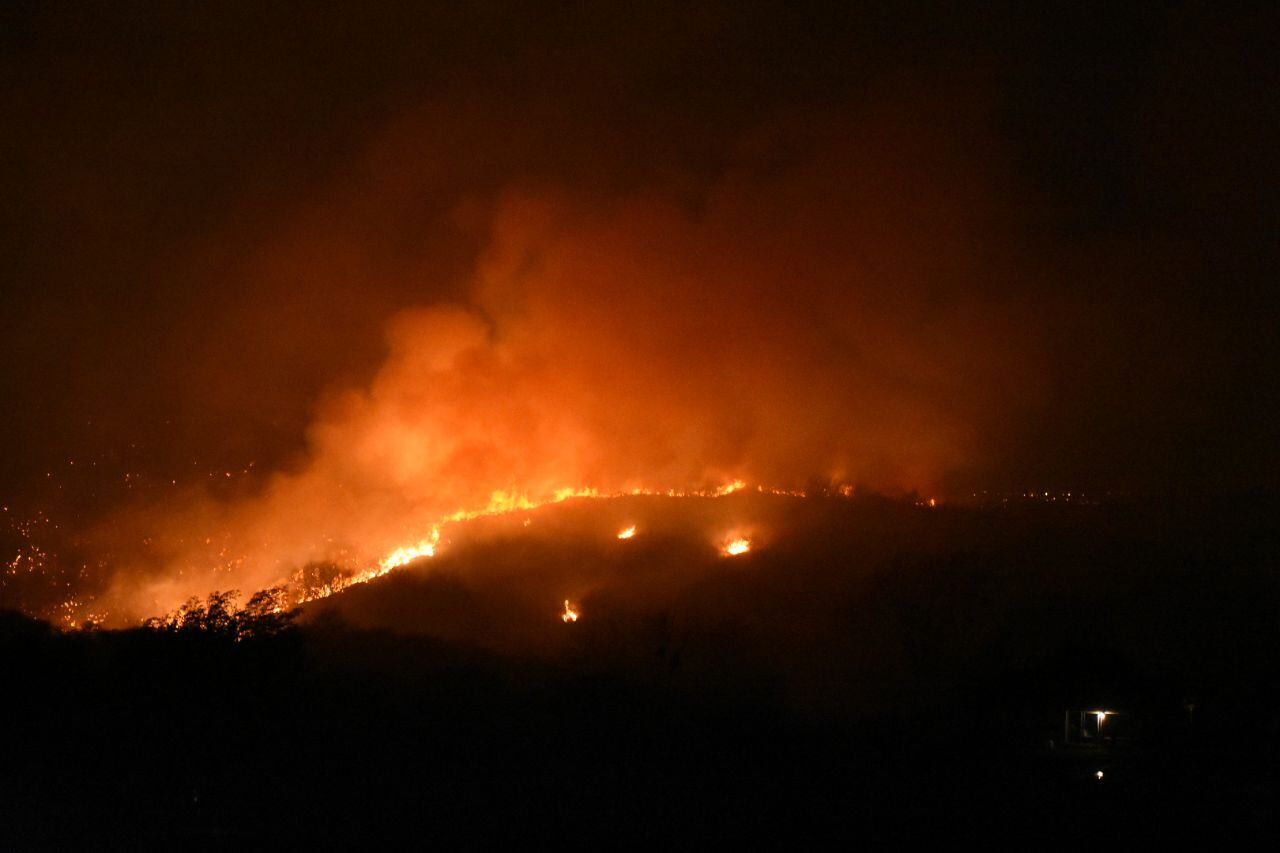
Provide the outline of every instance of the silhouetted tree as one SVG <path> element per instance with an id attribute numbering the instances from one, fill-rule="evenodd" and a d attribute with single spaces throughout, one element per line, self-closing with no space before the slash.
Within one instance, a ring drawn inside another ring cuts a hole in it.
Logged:
<path id="1" fill-rule="evenodd" d="M 207 633 L 222 635 L 236 635 L 238 622 L 236 613 L 235 600 L 239 593 L 237 589 L 223 592 L 215 591 L 209 594 L 204 610 L 204 623 L 198 627 Z"/>
<path id="2" fill-rule="evenodd" d="M 236 615 L 237 623 L 236 627 L 237 639 L 245 639 L 253 637 L 266 637 L 279 635 L 290 628 L 298 612 L 297 608 L 287 609 L 288 594 L 285 586 L 277 586 L 256 592 Z"/>
<path id="3" fill-rule="evenodd" d="M 256 637 L 277 636 L 290 628 L 298 610 L 288 608 L 288 590 L 283 585 L 255 592 L 243 608 L 237 608 L 234 603 L 239 593 L 235 590 L 213 592 L 203 601 L 197 597 L 190 598 L 180 607 L 167 615 L 146 620 L 144 627 L 150 630 L 174 633 L 195 633 L 230 638 L 238 641 Z"/>

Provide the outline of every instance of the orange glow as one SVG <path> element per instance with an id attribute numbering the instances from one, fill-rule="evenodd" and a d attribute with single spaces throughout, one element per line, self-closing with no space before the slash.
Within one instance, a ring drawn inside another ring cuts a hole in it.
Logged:
<path id="1" fill-rule="evenodd" d="M 682 193 L 638 191 L 605 206 L 572 188 L 495 182 L 492 203 L 466 204 L 470 247 L 448 271 L 448 291 L 417 283 L 426 270 L 395 257 L 307 290 L 318 293 L 364 277 L 387 285 L 343 326 L 359 331 L 361 360 L 379 351 L 368 328 L 386 314 L 384 357 L 337 383 L 266 383 L 314 418 L 270 435 L 297 451 L 287 466 L 245 477 L 227 465 L 191 464 L 219 487 L 198 482 L 96 525 L 82 551 L 105 555 L 94 610 L 108 609 L 121 620 L 170 609 L 189 596 L 218 588 L 265 589 L 312 563 L 339 566 L 346 586 L 445 553 L 455 521 L 515 511 L 513 530 L 538 506 L 573 499 L 639 494 L 747 500 L 756 494 L 797 495 L 809 476 L 826 484 L 813 493 L 853 494 L 848 483 L 892 495 L 934 491 L 943 473 L 967 464 L 968 437 L 1021 378 L 1021 360 L 1009 357 L 1025 324 L 954 311 L 963 321 L 945 352 L 922 344 L 918 318 L 897 308 L 897 294 L 924 292 L 933 285 L 912 234 L 948 220 L 944 204 L 923 206 L 928 226 L 912 215 L 867 229 L 863 200 L 897 186 L 877 169 L 835 171 L 851 184 L 833 192 L 825 164 L 845 164 L 843 129 L 833 150 L 813 139 L 813 156 L 795 158 L 797 168 L 762 182 L 729 174 L 707 186 L 707 210 L 693 217 Z M 327 218 L 271 231 L 291 236 L 249 266 L 284 284 L 376 257 L 357 242 L 328 246 Z M 343 377 L 356 338 L 329 334 L 318 324 L 307 345 L 330 340 Z M 247 313 L 275 345 L 296 345 L 294 326 Z M 236 402 L 273 411 L 280 401 L 247 394 Z M 999 375 L 973 395 L 968 377 Z M 310 407 L 302 396 L 311 386 L 328 389 Z M 220 370 L 235 359 L 207 359 L 199 369 Z M 709 550 L 721 545 L 711 527 L 701 540 Z M 217 375 L 218 387 L 238 394 L 240 386 Z M 310 245 L 309 227 L 318 223 L 322 246 Z M 820 203 L 796 205 L 812 189 Z M 313 348 L 306 365 L 326 363 Z M 893 271 L 882 283 L 867 270 Z M 447 291 L 448 301 L 418 304 Z"/>
<path id="2" fill-rule="evenodd" d="M 442 529 L 448 525 L 489 517 L 529 511 L 574 499 L 599 499 L 629 496 L 716 497 L 726 496 L 746 488 L 746 481 L 736 480 L 715 488 L 683 491 L 636 488 L 620 492 L 606 492 L 590 487 L 568 487 L 556 489 L 539 498 L 532 498 L 525 494 L 499 490 L 491 493 L 487 503 L 474 509 L 463 509 L 444 516 L 430 526 L 427 536 L 392 549 L 374 564 L 334 578 L 326 583 L 305 588 L 293 587 L 293 602 L 300 604 L 326 598 L 349 587 L 376 579 L 416 561 L 437 556 L 440 546 Z M 63 620 L 69 628 L 76 627 L 82 619 L 83 602 L 70 602 Z M 616 534 L 619 540 L 631 539 L 638 528 L 632 525 Z M 566 607 L 564 621 L 577 621 L 577 611 Z M 760 491 L 776 494 L 791 494 L 782 490 L 761 487 Z M 279 580 L 271 585 L 289 585 L 289 580 Z M 522 523 L 527 528 L 531 519 L 525 518 Z"/>
<path id="3" fill-rule="evenodd" d="M 282 558 L 274 559 L 274 572 L 260 574 L 253 588 L 286 587 L 290 607 L 326 598 L 350 587 L 372 581 L 411 564 L 439 556 L 448 541 L 445 535 L 448 526 L 482 518 L 532 512 L 539 508 L 572 500 L 599 500 L 639 496 L 656 497 L 690 497 L 716 499 L 746 491 L 779 497 L 804 498 L 806 492 L 736 479 L 721 485 L 690 489 L 653 489 L 634 485 L 614 492 L 592 487 L 553 487 L 536 495 L 508 490 L 493 490 L 487 499 L 470 508 L 441 514 L 422 526 L 425 534 L 388 548 L 380 557 L 361 557 L 355 549 L 339 548 L 333 557 L 318 558 L 334 570 L 320 581 L 306 578 L 303 568 L 308 557 L 296 558 L 288 572 L 281 573 Z M 95 622 L 106 618 L 108 600 L 68 598 L 55 617 L 67 629 L 76 629 L 89 619 Z M 249 552 L 238 553 L 208 536 L 198 540 L 218 551 L 213 571 L 229 574 L 242 571 L 253 558 Z M 197 582 L 173 583 L 139 609 L 144 613 L 168 612 L 179 602 L 168 602 L 187 592 L 198 593 Z M 718 543 L 723 556 L 740 556 L 753 548 L 750 538 L 736 534 Z M 0 566 L 11 574 L 32 569 L 26 561 L 34 561 L 39 552 L 32 548 L 19 554 L 8 566 Z M 631 540 L 638 533 L 639 525 L 631 524 L 615 533 L 618 541 Z M 517 518 L 527 528 L 531 523 L 531 517 Z M 565 621 L 575 621 L 577 612 L 572 608 L 565 612 L 574 614 Z"/>
<path id="4" fill-rule="evenodd" d="M 722 497 L 747 489 L 748 483 L 739 479 L 714 488 L 684 491 L 635 488 L 622 492 L 606 492 L 590 487 L 567 487 L 553 490 L 548 497 L 537 499 L 521 494 L 503 491 L 493 491 L 487 504 L 479 509 L 455 511 L 432 526 L 429 536 L 415 543 L 398 547 L 381 559 L 376 567 L 359 572 L 337 586 L 321 588 L 302 597 L 303 602 L 325 597 L 346 587 L 375 579 L 416 560 L 435 556 L 439 545 L 441 526 L 480 518 L 533 510 L 572 499 L 599 499 L 629 496 Z M 726 556 L 737 556 L 751 550 L 750 539 L 738 538 L 728 543 L 722 550 Z M 782 496 L 803 497 L 805 493 L 758 485 L 756 491 Z M 619 541 L 633 538 L 638 527 L 632 525 L 616 534 Z M 524 519 L 524 526 L 528 526 L 530 519 Z M 576 611 L 574 617 L 565 621 L 576 621 Z"/>
<path id="5" fill-rule="evenodd" d="M 398 548 L 381 560 L 379 566 L 385 573 L 423 557 L 434 557 L 439 538 L 439 532 L 436 528 L 429 539 L 425 539 L 413 545 Z"/>
<path id="6" fill-rule="evenodd" d="M 445 517 L 432 527 L 430 536 L 416 543 L 398 547 L 380 560 L 377 569 L 359 573 L 343 586 L 366 582 L 420 558 L 434 556 L 440 539 L 440 528 L 444 525 L 521 511 L 528 511 L 573 499 L 591 499 L 614 498 L 626 496 L 721 497 L 746 489 L 747 484 L 744 480 L 736 480 L 712 489 L 681 491 L 659 491 L 637 488 L 622 492 L 603 492 L 595 488 L 585 487 L 556 489 L 546 498 L 536 499 L 520 494 L 502 491 L 493 492 L 486 506 L 471 510 L 459 510 Z M 638 527 L 632 525 L 618 533 L 617 538 L 623 540 L 633 538 Z M 780 495 L 803 496 L 803 494 L 759 486 L 760 491 Z M 524 526 L 529 526 L 530 520 L 525 518 Z M 745 550 L 750 548 L 749 542 L 742 540 L 746 545 Z M 324 592 L 320 597 L 325 597 L 332 592 Z"/>
<path id="7" fill-rule="evenodd" d="M 563 622 L 568 623 L 579 621 L 580 611 L 577 605 L 566 599 L 564 602 L 564 609 L 561 617 Z"/>

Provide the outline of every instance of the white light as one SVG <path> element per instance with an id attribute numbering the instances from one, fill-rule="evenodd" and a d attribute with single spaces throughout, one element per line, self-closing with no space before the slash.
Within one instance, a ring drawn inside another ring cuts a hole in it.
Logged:
<path id="1" fill-rule="evenodd" d="M 1095 775 L 1098 780 L 1102 780 L 1104 776 L 1104 772 L 1102 770 L 1098 770 Z"/>

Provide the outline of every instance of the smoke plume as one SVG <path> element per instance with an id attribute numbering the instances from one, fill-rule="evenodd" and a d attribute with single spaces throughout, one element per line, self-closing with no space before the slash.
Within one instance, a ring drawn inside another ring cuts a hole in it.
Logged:
<path id="1" fill-rule="evenodd" d="M 563 489 L 608 491 L 701 489 L 736 479 L 794 488 L 819 479 L 888 492 L 938 489 L 947 473 L 979 457 L 994 420 L 1026 386 L 1025 349 L 1009 290 L 982 284 L 1011 262 L 1002 256 L 998 198 L 972 158 L 972 139 L 958 145 L 944 129 L 897 115 L 852 122 L 813 117 L 798 136 L 767 126 L 744 141 L 734 167 L 694 193 L 659 187 L 606 195 L 529 182 L 503 189 L 485 207 L 455 210 L 486 235 L 463 298 L 402 309 L 386 325 L 386 359 L 367 385 L 331 391 L 310 427 L 305 458 L 268 478 L 260 493 L 230 501 L 201 500 L 145 513 L 148 572 L 127 572 L 122 597 L 165 607 L 215 581 L 227 587 L 265 585 L 312 560 L 365 563 L 428 533 L 435 522 L 453 513 L 484 508 L 496 492 L 541 502 Z M 139 534 L 137 518 L 108 525 Z M 422 275 L 417 267 L 392 274 Z"/>

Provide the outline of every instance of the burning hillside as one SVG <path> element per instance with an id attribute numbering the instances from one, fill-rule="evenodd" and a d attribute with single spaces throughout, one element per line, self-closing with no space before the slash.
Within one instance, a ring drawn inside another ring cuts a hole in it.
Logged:
<path id="1" fill-rule="evenodd" d="M 402 830 L 414 847 L 645 846 L 746 847 L 889 844 L 858 826 L 857 813 L 985 841 L 993 802 L 1036 835 L 1126 840 L 1080 820 L 1138 791 L 1141 832 L 1212 790 L 1212 826 L 1274 824 L 1280 729 L 1266 686 L 1277 682 L 1280 317 L 1274 184 L 1277 4 L 996 4 L 686 0 L 604 3 L 247 0 L 60 3 L 11 0 L 0 5 L 0 402 L 0 745 L 0 849 L 371 848 Z M 1121 761 L 1093 761 L 1146 720 L 1185 751 L 1143 747 L 1143 782 Z M 1229 751 L 1258 771 L 1223 783 Z"/>
<path id="2" fill-rule="evenodd" d="M 438 551 L 376 579 L 306 603 L 299 616 L 305 626 L 341 625 L 451 643 L 518 660 L 537 660 L 614 673 L 682 692 L 770 693 L 771 700 L 826 714 L 883 710 L 926 699 L 973 675 L 973 667 L 1009 667 L 1068 648 L 1089 648 L 1101 641 L 1153 666 L 1184 667 L 1227 637 L 1244 638 L 1255 629 L 1220 621 L 1191 630 L 1186 621 L 1203 593 L 1183 576 L 1199 576 L 1193 545 L 1158 573 L 1152 570 L 1165 553 L 1160 545 L 1124 546 L 1116 532 L 1142 531 L 1148 543 L 1177 536 L 1229 554 L 1216 521 L 1166 518 L 1161 507 L 1038 502 L 928 506 L 927 502 L 834 496 L 792 497 L 749 488 L 721 496 L 634 495 L 566 500 L 519 512 L 483 516 L 443 528 Z M 1254 570 L 1243 566 L 1242 582 L 1261 582 Z M 1141 606 L 1149 595 L 1166 604 L 1157 610 Z M 636 536 L 620 540 L 617 533 L 635 526 Z"/>
<path id="3" fill-rule="evenodd" d="M 336 562 L 311 562 L 277 581 L 268 588 L 284 607 L 296 606 L 319 600 L 382 577 L 400 569 L 428 560 L 481 536 L 491 535 L 494 528 L 514 530 L 526 537 L 541 533 L 541 524 L 537 531 L 529 531 L 537 511 L 570 501 L 579 502 L 608 503 L 640 498 L 663 499 L 679 503 L 686 499 L 693 501 L 687 508 L 693 515 L 689 523 L 707 514 L 698 502 L 719 499 L 745 492 L 773 497 L 804 498 L 805 493 L 757 486 L 749 489 L 745 482 L 738 480 L 716 488 L 698 491 L 654 493 L 636 489 L 624 494 L 604 495 L 595 490 L 562 490 L 540 502 L 496 492 L 484 509 L 455 512 L 433 524 L 427 537 L 396 548 L 376 562 L 366 566 L 345 566 Z M 733 533 L 719 545 L 720 554 L 737 557 L 751 550 L 750 539 Z M 630 524 L 614 535 L 617 541 L 624 542 L 636 536 L 638 524 Z M 577 621 L 577 614 L 565 603 L 565 621 Z M 74 612 L 69 610 L 65 621 L 68 626 L 76 627 Z M 833 490 L 832 497 L 842 497 L 841 490 Z M 574 531 L 571 535 L 580 536 L 583 531 Z M 188 604 L 194 606 L 196 595 Z M 722 526 L 728 522 L 714 522 Z"/>
<path id="4" fill-rule="evenodd" d="M 334 381 L 314 404 L 303 447 L 275 467 L 243 465 L 192 487 L 172 477 L 160 491 L 122 501 L 95 524 L 77 528 L 63 560 L 72 562 L 70 620 L 106 613 L 108 624 L 124 624 L 215 589 L 271 587 L 316 564 L 339 566 L 338 584 L 368 579 L 435 550 L 445 525 L 479 515 L 526 510 L 573 495 L 680 494 L 715 491 L 741 480 L 790 493 L 809 482 L 849 484 L 890 494 L 939 490 L 948 473 L 980 457 L 1002 410 L 1025 397 L 1034 362 L 1018 312 L 995 308 L 957 283 L 990 275 L 1003 261 L 973 250 L 968 234 L 994 215 L 996 200 L 970 201 L 963 227 L 950 215 L 957 187 L 938 178 L 937 161 L 959 175 L 978 172 L 973 141 L 944 134 L 921 137 L 897 116 L 822 121 L 796 142 L 805 152 L 777 169 L 734 168 L 698 191 L 697 205 L 669 188 L 642 189 L 603 199 L 568 186 L 509 187 L 468 214 L 479 246 L 452 299 L 421 299 L 395 311 L 385 325 L 385 359 L 358 381 Z M 307 256 L 288 241 L 265 251 L 286 268 Z M 931 262 L 917 250 L 917 236 L 941 235 Z M 387 273 L 412 280 L 427 274 L 415 267 Z M 913 201 L 925 186 L 937 191 L 928 206 Z M 912 301 L 926 295 L 934 310 L 922 316 Z M 376 198 L 387 189 L 376 180 L 364 191 Z M 903 178 L 918 192 L 899 192 Z"/>
<path id="5" fill-rule="evenodd" d="M 820 697 L 830 673 L 823 668 L 837 657 L 846 665 L 884 667 L 897 653 L 886 655 L 885 637 L 874 638 L 862 629 L 850 632 L 843 609 L 871 583 L 893 554 L 909 547 L 919 560 L 962 544 L 974 531 L 957 536 L 958 517 L 949 510 L 933 510 L 905 501 L 779 495 L 763 489 L 741 488 L 685 496 L 638 495 L 569 499 L 518 512 L 486 515 L 442 528 L 438 550 L 369 583 L 345 587 L 343 594 L 315 599 L 301 610 L 304 623 L 324 624 L 335 617 L 353 627 L 433 637 L 507 655 L 553 659 L 580 653 L 616 664 L 633 658 L 655 624 L 662 624 L 663 642 L 689 646 L 679 680 L 708 678 L 730 655 L 755 672 L 771 672 L 797 701 L 825 706 L 856 701 L 839 690 Z M 644 531 L 621 539 L 618 531 Z"/>

